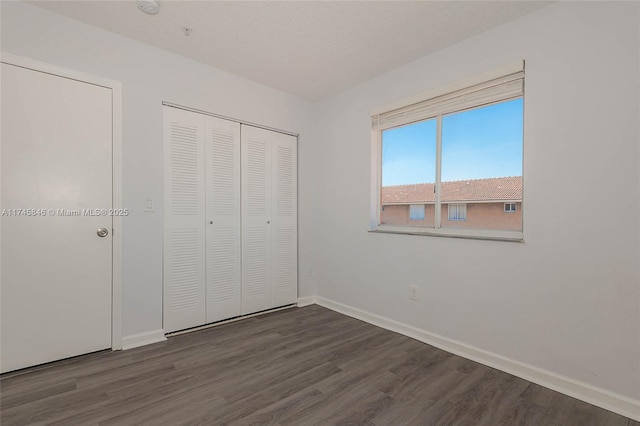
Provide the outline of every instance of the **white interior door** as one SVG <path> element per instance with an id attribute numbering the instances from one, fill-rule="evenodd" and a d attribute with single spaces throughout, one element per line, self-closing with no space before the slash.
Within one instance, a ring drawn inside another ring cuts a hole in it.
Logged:
<path id="1" fill-rule="evenodd" d="M 271 150 L 272 140 L 274 132 L 242 124 L 241 139 L 242 183 L 242 314 L 248 314 L 272 308 L 271 221 L 271 197 L 272 193 Z"/>
<path id="2" fill-rule="evenodd" d="M 0 144 L 1 188 L 0 281 L 1 307 L 0 370 L 4 372 L 111 347 L 112 255 L 112 218 L 108 215 L 90 215 L 85 209 L 110 209 L 112 205 L 112 96 L 111 89 L 6 64 L 1 64 L 1 140 Z M 98 228 L 105 228 L 110 233 L 103 238 L 97 235 Z"/>
<path id="3" fill-rule="evenodd" d="M 241 315 L 241 248 L 240 171 L 240 123 L 208 116 L 204 116 L 205 126 L 206 184 L 206 322 L 209 323 Z"/>
<path id="4" fill-rule="evenodd" d="M 272 146 L 272 213 L 271 217 L 273 285 L 273 308 L 297 302 L 297 137 L 274 132 Z"/>
<path id="5" fill-rule="evenodd" d="M 163 274 L 164 296 L 163 322 L 164 332 L 170 332 L 205 324 L 205 202 L 204 119 L 202 115 L 165 106 L 164 111 L 165 204 L 164 209 L 164 245 Z"/>

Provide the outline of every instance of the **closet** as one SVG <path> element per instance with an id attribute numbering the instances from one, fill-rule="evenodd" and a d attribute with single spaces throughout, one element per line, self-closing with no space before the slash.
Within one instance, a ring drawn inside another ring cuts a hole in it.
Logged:
<path id="1" fill-rule="evenodd" d="M 165 177 L 163 274 L 164 296 L 164 329 L 167 333 L 290 304 L 297 302 L 297 138 L 293 135 L 170 106 L 164 106 L 164 169 Z"/>

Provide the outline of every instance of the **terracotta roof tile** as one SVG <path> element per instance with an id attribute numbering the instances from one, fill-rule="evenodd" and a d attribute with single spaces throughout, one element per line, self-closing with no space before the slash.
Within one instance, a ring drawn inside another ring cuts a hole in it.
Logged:
<path id="1" fill-rule="evenodd" d="M 522 177 L 507 177 L 467 180 L 442 182 L 442 202 L 499 201 L 505 201 L 509 200 L 518 201 L 522 199 Z M 434 183 L 421 183 L 417 184 L 390 186 L 382 187 L 381 194 L 382 204 L 430 203 L 435 203 Z"/>

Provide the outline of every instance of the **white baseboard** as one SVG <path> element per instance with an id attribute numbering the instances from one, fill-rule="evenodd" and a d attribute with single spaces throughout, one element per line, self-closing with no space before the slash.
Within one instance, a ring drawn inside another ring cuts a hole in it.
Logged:
<path id="1" fill-rule="evenodd" d="M 122 349 L 125 350 L 163 341 L 167 340 L 164 333 L 164 330 L 160 329 L 147 332 L 141 333 L 123 337 L 122 342 Z"/>
<path id="2" fill-rule="evenodd" d="M 366 322 L 404 335 L 463 357 L 500 370 L 548 388 L 630 418 L 640 422 L 640 400 L 635 400 L 588 384 L 574 379 L 518 361 L 457 341 L 375 314 L 347 305 L 321 297 L 315 296 L 315 303 L 335 311 Z"/>
<path id="3" fill-rule="evenodd" d="M 314 304 L 316 303 L 316 299 L 315 296 L 306 296 L 308 297 L 304 297 L 298 298 L 297 305 L 298 307 L 302 307 Z"/>

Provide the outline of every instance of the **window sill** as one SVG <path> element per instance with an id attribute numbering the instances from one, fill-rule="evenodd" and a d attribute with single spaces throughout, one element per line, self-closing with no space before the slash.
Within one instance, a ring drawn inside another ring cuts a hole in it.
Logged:
<path id="1" fill-rule="evenodd" d="M 375 228 L 368 231 L 372 233 L 380 233 L 425 236 L 470 239 L 498 241 L 511 242 L 524 242 L 523 232 L 517 231 L 486 230 L 439 228 L 441 229 L 418 227 L 405 227 L 384 225 L 380 225 Z"/>

